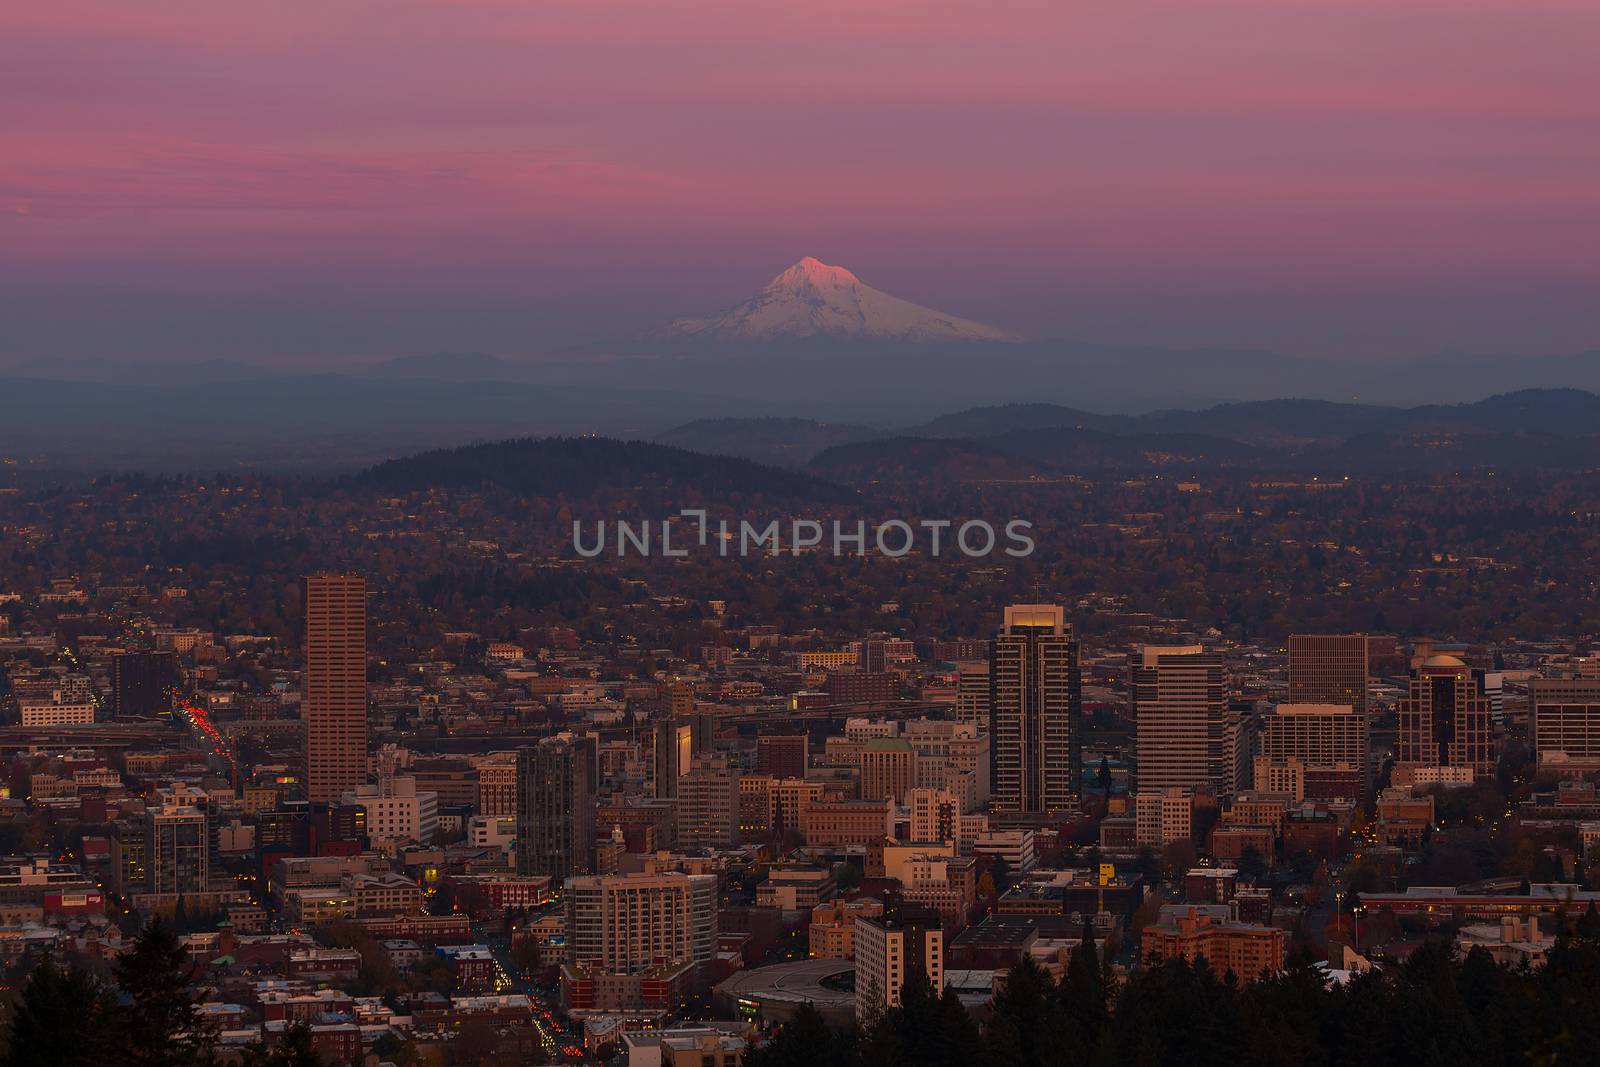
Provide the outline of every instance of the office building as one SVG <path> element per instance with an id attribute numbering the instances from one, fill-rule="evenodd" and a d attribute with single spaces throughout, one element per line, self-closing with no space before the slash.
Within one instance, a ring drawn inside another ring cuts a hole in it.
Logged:
<path id="1" fill-rule="evenodd" d="M 365 783 L 367 775 L 366 579 L 353 575 L 321 574 L 308 577 L 305 584 L 306 623 L 302 715 L 305 725 L 306 795 L 311 802 L 333 802 Z"/>
<path id="2" fill-rule="evenodd" d="M 989 670 L 990 694 L 991 809 L 997 817 L 1036 818 L 1077 810 L 1081 788 L 1080 741 L 1081 676 L 1079 665 L 1079 645 L 1060 605 L 1012 605 L 1005 609 L 1002 629 L 992 643 Z"/>
<path id="3" fill-rule="evenodd" d="M 1368 639 L 1366 634 L 1292 635 L 1289 640 L 1289 704 L 1333 704 L 1350 706 L 1358 715 L 1365 716 L 1368 706 L 1367 688 L 1369 672 Z"/>
<path id="4" fill-rule="evenodd" d="M 764 735 L 757 738 L 757 773 L 771 775 L 775 778 L 805 778 L 808 765 L 808 735 L 803 734 Z"/>
<path id="5" fill-rule="evenodd" d="M 157 802 L 145 814 L 147 892 L 165 895 L 206 892 L 209 888 L 211 843 L 206 808 L 208 797 L 204 792 L 190 789 L 179 783 L 170 788 L 157 790 Z"/>
<path id="6" fill-rule="evenodd" d="M 595 869 L 595 832 L 597 752 L 594 737 L 563 732 L 519 750 L 516 864 L 519 875 L 548 875 L 557 886 L 571 876 L 593 873 Z"/>
<path id="7" fill-rule="evenodd" d="M 662 718 L 655 723 L 652 732 L 652 753 L 651 776 L 654 796 L 659 799 L 670 799 L 676 797 L 680 777 L 688 771 L 692 755 L 692 726 L 686 721 L 678 721 L 671 718 Z"/>
<path id="8" fill-rule="evenodd" d="M 565 895 L 567 963 L 611 974 L 630 974 L 673 963 L 690 962 L 699 967 L 708 964 L 715 954 L 718 930 L 718 893 L 716 876 L 667 873 L 571 877 L 566 882 Z"/>
<path id="9" fill-rule="evenodd" d="M 976 723 L 921 718 L 905 722 L 901 736 L 916 752 L 916 787 L 947 788 L 972 795 L 969 808 L 988 803 L 991 790 L 991 749 L 987 728 Z"/>
<path id="10" fill-rule="evenodd" d="M 813 909 L 808 931 L 809 955 L 814 958 L 853 959 L 855 924 L 858 919 L 875 917 L 882 914 L 882 903 L 876 898 L 866 896 L 846 901 L 840 897 L 818 905 Z"/>
<path id="11" fill-rule="evenodd" d="M 1490 703 L 1482 690 L 1482 679 L 1455 656 L 1435 655 L 1424 658 L 1412 672 L 1406 695 L 1399 700 L 1396 742 L 1396 784 L 1409 784 L 1420 770 L 1428 778 L 1436 768 L 1480 778 L 1490 776 L 1496 767 L 1497 749 Z"/>
<path id="12" fill-rule="evenodd" d="M 951 842 L 960 846 L 961 819 L 962 809 L 958 798 L 947 789 L 917 788 L 912 791 L 907 801 L 910 812 L 910 840 L 917 842 Z"/>
<path id="13" fill-rule="evenodd" d="M 1257 767 L 1284 768 L 1298 762 L 1302 779 L 1298 799 L 1344 799 L 1360 801 L 1370 789 L 1369 726 L 1367 717 L 1348 704 L 1280 704 L 1264 719 L 1260 740 Z M 1260 781 L 1257 774 L 1256 790 L 1277 791 Z"/>
<path id="14" fill-rule="evenodd" d="M 1191 841 L 1193 833 L 1194 795 L 1191 790 L 1180 787 L 1170 787 L 1159 791 L 1143 791 L 1134 795 L 1136 840 L 1139 845 L 1157 848 L 1180 841 Z"/>
<path id="15" fill-rule="evenodd" d="M 807 845 L 814 847 L 832 847 L 880 845 L 893 834 L 894 801 L 885 800 L 817 800 L 810 803 L 802 814 L 803 834 Z"/>
<path id="16" fill-rule="evenodd" d="M 990 696 L 989 665 L 987 660 L 977 661 L 964 661 L 957 664 L 957 697 L 954 715 L 956 722 L 976 724 L 987 730 L 990 718 Z"/>
<path id="17" fill-rule="evenodd" d="M 378 774 L 376 783 L 364 783 L 342 797 L 340 802 L 347 807 L 360 807 L 364 813 L 366 835 L 374 847 L 387 848 L 403 844 L 432 842 L 438 827 L 438 794 L 433 791 L 419 789 L 416 776 L 397 774 L 396 755 L 391 746 L 385 746 L 378 758 Z"/>
<path id="18" fill-rule="evenodd" d="M 1140 792 L 1157 792 L 1174 788 L 1193 789 L 1210 788 L 1221 794 L 1235 792 L 1239 750 L 1237 713 L 1230 713 L 1225 666 L 1222 657 L 1197 645 L 1173 646 L 1145 645 L 1130 668 L 1132 705 L 1136 734 L 1137 782 Z"/>
<path id="19" fill-rule="evenodd" d="M 58 691 L 48 699 L 24 698 L 18 700 L 21 725 L 25 727 L 47 727 L 92 724 L 95 720 L 95 707 L 91 701 L 64 699 L 64 694 Z"/>
<path id="20" fill-rule="evenodd" d="M 894 894 L 888 894 L 881 915 L 857 917 L 854 924 L 856 1018 L 861 1022 L 899 1005 L 901 992 L 908 974 L 920 970 L 935 991 L 944 988 L 944 952 L 942 919 L 937 910 L 907 903 Z"/>
<path id="21" fill-rule="evenodd" d="M 767 790 L 768 802 L 768 823 L 774 833 L 781 835 L 790 831 L 803 831 L 805 813 L 809 806 L 822 798 L 825 789 L 822 782 L 800 778 L 771 779 Z"/>
<path id="22" fill-rule="evenodd" d="M 167 714 L 172 711 L 172 691 L 179 681 L 175 654 L 170 651 L 135 651 L 112 656 L 112 708 L 115 718 L 143 717 Z"/>
<path id="23" fill-rule="evenodd" d="M 1540 768 L 1572 774 L 1600 771 L 1600 676 L 1581 676 L 1574 678 L 1533 679 L 1530 686 L 1531 736 Z"/>
<path id="24" fill-rule="evenodd" d="M 953 929 L 964 925 L 968 912 L 976 902 L 979 859 L 973 856 L 960 857 L 938 854 L 911 856 L 900 864 L 899 880 L 903 899 L 909 903 L 925 906 L 938 912 Z"/>
<path id="25" fill-rule="evenodd" d="M 778 908 L 787 911 L 808 910 L 833 897 L 837 891 L 837 883 L 831 868 L 801 863 L 776 863 L 771 866 L 767 877 L 757 888 L 757 904 L 762 907 Z"/>
<path id="26" fill-rule="evenodd" d="M 695 713 L 695 701 L 693 685 L 679 678 L 665 683 L 662 688 L 669 716 L 672 720 L 680 722 L 688 721 Z"/>
<path id="27" fill-rule="evenodd" d="M 676 809 L 678 846 L 683 849 L 707 848 L 726 849 L 735 847 L 739 841 L 739 804 L 740 782 L 738 771 L 729 766 L 727 758 L 707 756 L 692 759 L 687 773 L 679 777 Z"/>
<path id="28" fill-rule="evenodd" d="M 877 738 L 863 744 L 860 754 L 860 799 L 876 801 L 888 799 L 900 804 L 916 785 L 917 754 L 904 738 Z"/>
<path id="29" fill-rule="evenodd" d="M 905 680 L 900 674 L 893 672 L 842 671 L 828 674 L 825 687 L 829 702 L 837 704 L 878 704 L 896 702 L 904 692 Z"/>
<path id="30" fill-rule="evenodd" d="M 517 779 L 517 754 L 513 751 L 490 753 L 475 759 L 477 777 L 475 809 L 478 815 L 489 817 L 514 817 L 516 813 Z"/>

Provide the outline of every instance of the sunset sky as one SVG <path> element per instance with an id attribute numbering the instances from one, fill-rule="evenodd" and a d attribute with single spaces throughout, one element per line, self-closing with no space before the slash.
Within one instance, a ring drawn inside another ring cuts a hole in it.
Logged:
<path id="1" fill-rule="evenodd" d="M 0 33 L 0 363 L 50 358 L 230 358 L 298 364 L 473 349 L 512 355 L 626 333 L 737 302 L 806 253 L 850 267 L 868 283 L 920 303 L 1039 335 L 1172 347 L 1244 345 L 1363 359 L 1441 351 L 1565 352 L 1600 346 L 1600 4 L 1590 0 L 848 0 L 327 0 L 249 4 L 194 0 L 7 4 Z"/>

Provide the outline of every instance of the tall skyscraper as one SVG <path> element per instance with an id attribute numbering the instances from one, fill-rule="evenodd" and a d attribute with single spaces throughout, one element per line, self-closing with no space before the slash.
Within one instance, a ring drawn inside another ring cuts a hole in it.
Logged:
<path id="1" fill-rule="evenodd" d="M 307 798 L 313 802 L 333 802 L 365 782 L 367 773 L 366 579 L 355 575 L 321 574 L 306 578 L 306 631 L 303 709 L 305 736 Z"/>
<path id="2" fill-rule="evenodd" d="M 1236 788 L 1235 771 L 1237 764 L 1237 716 L 1230 714 L 1225 663 L 1220 655 L 1206 652 L 1200 645 L 1166 646 L 1145 645 L 1131 668 L 1131 697 L 1136 729 L 1137 784 L 1141 792 L 1208 787 L 1227 794 Z"/>
<path id="3" fill-rule="evenodd" d="M 1368 706 L 1367 687 L 1369 672 L 1368 639 L 1365 634 L 1291 635 L 1289 642 L 1289 703 L 1296 705 L 1310 704 L 1347 705 L 1360 715 L 1365 715 Z"/>
<path id="4" fill-rule="evenodd" d="M 595 824 L 597 753 L 594 738 L 563 732 L 518 751 L 517 839 L 516 844 L 517 873 L 548 876 L 559 886 L 566 878 L 595 871 Z"/>
<path id="5" fill-rule="evenodd" d="M 172 709 L 171 689 L 179 683 L 175 654 L 170 651 L 135 651 L 112 656 L 113 714 L 118 718 L 150 716 L 170 713 Z"/>
<path id="6" fill-rule="evenodd" d="M 678 783 L 682 775 L 688 772 L 693 752 L 693 729 L 691 724 L 668 716 L 657 720 L 652 729 L 652 751 L 651 780 L 654 796 L 660 799 L 669 799 L 677 796 Z"/>
<path id="7" fill-rule="evenodd" d="M 1458 658 L 1448 655 L 1433 655 L 1422 660 L 1412 672 L 1406 695 L 1399 700 L 1396 742 L 1396 772 L 1427 768 L 1470 768 L 1473 778 L 1484 778 L 1493 773 L 1497 756 L 1491 704 L 1482 689 L 1482 679 Z"/>
<path id="8" fill-rule="evenodd" d="M 1072 811 L 1078 807 L 1081 775 L 1080 734 L 1081 683 L 1078 642 L 1059 605 L 1012 605 L 1005 609 L 1002 629 L 992 642 L 990 662 L 991 808 L 997 814 L 1025 817 Z"/>

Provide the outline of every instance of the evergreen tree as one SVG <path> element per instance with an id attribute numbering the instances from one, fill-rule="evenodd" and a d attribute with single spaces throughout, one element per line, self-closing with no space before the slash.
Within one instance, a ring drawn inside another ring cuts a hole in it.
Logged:
<path id="1" fill-rule="evenodd" d="M 23 988 L 10 1027 L 6 1055 L 0 1059 L 0 1067 L 99 1067 L 108 1061 L 113 1050 L 105 1025 L 110 1006 L 106 991 L 80 967 L 62 970 L 48 957 L 34 969 Z"/>
<path id="2" fill-rule="evenodd" d="M 1029 956 L 1025 955 L 1006 975 L 1003 984 L 994 997 L 993 1012 L 988 1031 L 988 1043 L 993 1063 L 1028 1067 L 1058 1062 L 1058 1057 L 1068 1052 L 1063 1013 L 1057 1000 L 1055 981 Z"/>
<path id="3" fill-rule="evenodd" d="M 172 927 L 157 917 L 147 923 L 130 948 L 115 962 L 116 983 L 127 999 L 114 1013 L 115 1027 L 125 1061 L 132 1067 L 195 1067 L 208 1061 L 213 1032 L 199 1010 L 197 993 L 191 984 L 191 970 L 183 947 Z"/>
<path id="4" fill-rule="evenodd" d="M 743 1067 L 811 1067 L 818 1064 L 838 1064 L 842 1067 L 850 1067 L 855 1061 L 854 1039 L 831 1029 L 810 1003 L 801 1006 L 790 1021 L 765 1045 L 749 1049 L 743 1060 Z"/>
<path id="5" fill-rule="evenodd" d="M 1094 936 L 1093 920 L 1086 918 L 1082 938 L 1070 958 L 1065 976 L 1058 990 L 1059 997 L 1072 1043 L 1083 1050 L 1086 1059 L 1091 1057 L 1109 1022 L 1106 987 Z"/>

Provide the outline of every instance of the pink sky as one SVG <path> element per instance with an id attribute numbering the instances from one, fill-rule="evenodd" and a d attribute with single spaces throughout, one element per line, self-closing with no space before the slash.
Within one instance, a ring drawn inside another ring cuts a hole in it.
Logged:
<path id="1" fill-rule="evenodd" d="M 465 0 L 457 3 L 378 0 L 239 4 L 55 0 L 0 15 L 0 360 L 125 354 L 294 360 L 399 355 L 440 348 L 522 352 L 732 304 L 804 253 L 849 266 L 870 283 L 910 299 L 1034 333 L 1129 344 L 1246 345 L 1365 357 L 1443 349 L 1549 351 L 1600 345 L 1600 4 L 1527 0 L 1141 0 L 1095 4 L 1050 0 Z"/>

